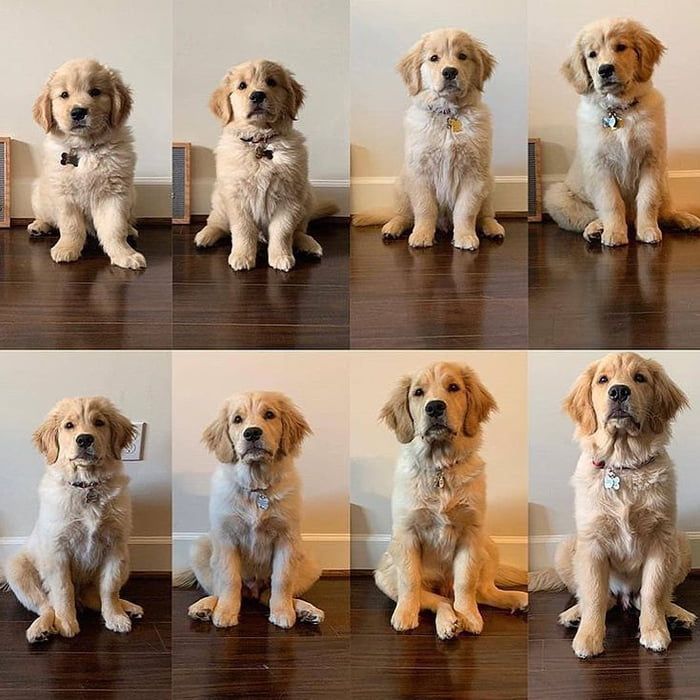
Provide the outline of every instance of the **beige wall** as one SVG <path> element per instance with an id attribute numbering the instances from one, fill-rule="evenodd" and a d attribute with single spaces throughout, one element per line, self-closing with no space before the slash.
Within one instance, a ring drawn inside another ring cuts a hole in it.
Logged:
<path id="1" fill-rule="evenodd" d="M 484 43 L 499 61 L 494 74 L 485 86 L 484 100 L 492 110 L 494 122 L 494 145 L 493 168 L 496 178 L 496 209 L 525 211 L 526 202 L 527 74 L 525 0 L 491 0 L 485 3 L 474 0 L 446 0 L 430 3 L 420 0 L 351 0 L 351 87 L 352 211 L 391 203 L 394 178 L 399 174 L 403 158 L 403 116 L 410 99 L 395 67 L 401 57 L 425 32 L 444 27 L 455 27 L 470 32 Z"/>
<path id="2" fill-rule="evenodd" d="M 0 406 L 0 442 L 3 454 L 2 487 L 0 494 L 0 561 L 19 547 L 32 530 L 38 510 L 37 489 L 44 467 L 43 458 L 32 445 L 31 436 L 55 403 L 62 398 L 74 396 L 104 395 L 112 399 L 119 409 L 132 420 L 146 422 L 143 461 L 124 462 L 129 477 L 133 507 L 132 570 L 170 570 L 170 475 L 170 353 L 158 351 L 3 351 L 0 355 L 0 385 L 3 391 Z"/>
<path id="3" fill-rule="evenodd" d="M 569 482 L 580 453 L 572 438 L 574 425 L 560 409 L 562 400 L 577 377 L 589 363 L 605 355 L 602 351 L 536 351 L 530 353 L 529 367 L 530 399 L 530 494 L 529 517 L 531 569 L 550 566 L 557 542 L 574 531 L 573 492 Z M 678 477 L 678 520 L 680 528 L 690 533 L 694 566 L 700 566 L 700 515 L 697 507 L 700 490 L 700 477 L 697 467 L 697 455 L 700 448 L 700 434 L 697 429 L 700 406 L 700 380 L 697 351 L 643 351 L 639 354 L 661 361 L 670 376 L 689 396 L 691 408 L 681 413 L 676 422 L 669 452 L 675 463 Z"/>
<path id="4" fill-rule="evenodd" d="M 205 449 L 200 440 L 203 430 L 216 416 L 225 399 L 234 393 L 253 390 L 281 391 L 291 397 L 303 411 L 314 433 L 304 444 L 297 464 L 303 483 L 303 508 L 302 531 L 305 539 L 325 569 L 349 569 L 348 401 L 347 352 L 297 351 L 293 353 L 270 351 L 183 351 L 173 354 L 173 531 L 175 568 L 187 565 L 190 542 L 200 533 L 208 531 L 208 503 L 210 478 L 217 466 L 216 458 Z"/>
<path id="5" fill-rule="evenodd" d="M 306 137 L 310 155 L 310 178 L 320 198 L 332 199 L 347 213 L 349 166 L 348 123 L 349 97 L 348 74 L 349 49 L 347 0 L 266 0 L 258 2 L 232 2 L 228 0 L 175 0 L 174 115 L 174 132 L 176 140 L 193 142 L 193 213 L 208 213 L 214 174 L 213 150 L 219 137 L 220 124 L 208 108 L 209 97 L 229 68 L 245 60 L 266 58 L 280 62 L 293 71 L 308 92 L 296 126 Z"/>
<path id="6" fill-rule="evenodd" d="M 697 41 L 697 28 L 700 21 L 700 4 L 693 0 L 675 0 L 668 2 L 653 0 L 618 0 L 612 4 L 606 0 L 590 0 L 584 3 L 564 3 L 559 0 L 528 0 L 529 114 L 529 135 L 543 140 L 543 172 L 546 182 L 563 179 L 574 155 L 576 142 L 575 115 L 579 97 L 561 75 L 559 70 L 579 29 L 590 21 L 609 16 L 631 16 L 644 24 L 669 47 L 654 76 L 654 84 L 666 96 L 667 126 L 672 193 L 678 204 L 696 209 L 700 206 L 697 194 L 700 187 L 700 149 L 698 145 L 697 113 L 700 109 L 700 90 L 696 89 L 692 74 L 700 59 L 700 46 Z"/>
<path id="7" fill-rule="evenodd" d="M 350 359 L 350 382 L 351 400 L 350 423 L 351 436 L 350 451 L 351 478 L 352 566 L 360 569 L 373 568 L 387 545 L 391 531 L 390 503 L 394 468 L 401 447 L 393 434 L 377 420 L 378 412 L 401 376 L 412 373 L 433 362 L 443 360 L 462 362 L 471 366 L 494 396 L 500 409 L 485 426 L 482 456 L 486 460 L 488 493 L 487 531 L 497 540 L 503 561 L 523 567 L 527 567 L 527 392 L 527 353 L 520 351 L 463 352 L 459 351 L 352 351 Z"/>
<path id="8" fill-rule="evenodd" d="M 137 150 L 136 182 L 138 195 L 137 216 L 170 217 L 171 208 L 170 187 L 172 13 L 170 0 L 73 0 L 68 4 L 51 0 L 33 0 L 29 2 L 3 2 L 0 6 L 2 85 L 2 101 L 0 107 L 0 134 L 14 139 L 12 146 L 12 217 L 31 217 L 31 184 L 39 171 L 43 131 L 31 118 L 32 105 L 50 73 L 66 60 L 81 57 L 95 58 L 120 70 L 134 92 L 134 108 L 128 123 L 133 127 Z"/>

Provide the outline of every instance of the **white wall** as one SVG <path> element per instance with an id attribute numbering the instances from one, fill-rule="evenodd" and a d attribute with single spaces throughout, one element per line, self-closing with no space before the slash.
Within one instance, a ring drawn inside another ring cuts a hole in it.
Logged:
<path id="1" fill-rule="evenodd" d="M 464 363 L 472 367 L 495 398 L 500 409 L 484 427 L 484 442 L 481 454 L 486 463 L 488 506 L 486 528 L 498 544 L 503 561 L 526 568 L 527 564 L 527 385 L 527 353 L 523 351 L 440 351 L 353 351 L 350 355 L 350 386 L 351 396 L 350 429 L 352 548 L 352 567 L 359 569 L 374 568 L 390 540 L 391 526 L 390 504 L 394 467 L 401 447 L 392 432 L 378 421 L 377 415 L 401 376 L 414 372 L 434 362 L 444 360 Z"/>
<path id="2" fill-rule="evenodd" d="M 573 158 L 576 143 L 575 112 L 579 97 L 559 72 L 579 29 L 586 24 L 597 19 L 612 16 L 630 16 L 644 23 L 669 49 L 654 73 L 654 84 L 665 95 L 667 112 L 667 127 L 672 194 L 679 205 L 697 210 L 700 206 L 697 194 L 700 189 L 700 150 L 698 146 L 697 114 L 700 110 L 700 90 L 695 89 L 692 73 L 700 58 L 700 47 L 697 41 L 697 27 L 700 20 L 700 4 L 693 0 L 674 0 L 670 3 L 656 0 L 618 0 L 612 4 L 606 0 L 589 0 L 584 3 L 564 3 L 559 0 L 528 0 L 529 114 L 529 135 L 543 140 L 543 173 L 546 183 L 563 179 Z"/>
<path id="3" fill-rule="evenodd" d="M 453 27 L 465 30 L 483 42 L 498 61 L 494 74 L 485 86 L 484 100 L 492 110 L 494 121 L 494 145 L 493 168 L 497 182 L 495 195 L 497 210 L 526 211 L 527 66 L 526 45 L 526 0 L 490 0 L 486 3 L 475 0 L 443 0 L 433 3 L 422 0 L 351 0 L 351 78 L 352 208 L 354 212 L 369 207 L 391 204 L 394 178 L 399 174 L 403 158 L 403 115 L 410 102 L 406 89 L 395 68 L 399 60 L 424 33 L 440 28 Z"/>
<path id="4" fill-rule="evenodd" d="M 301 408 L 314 433 L 304 443 L 297 463 L 303 486 L 302 535 L 325 569 L 349 569 L 348 400 L 347 352 L 297 351 L 293 353 L 270 351 L 183 351 L 173 354 L 173 518 L 174 568 L 187 565 L 189 547 L 198 534 L 208 531 L 208 502 L 211 476 L 217 466 L 216 458 L 201 445 L 201 436 L 205 428 L 217 415 L 226 398 L 235 393 L 253 390 L 271 390 L 284 392 Z"/>
<path id="5" fill-rule="evenodd" d="M 66 397 L 100 395 L 110 398 L 129 419 L 146 422 L 143 461 L 124 462 L 130 481 L 133 508 L 132 571 L 170 571 L 170 480 L 170 353 L 158 351 L 7 351 L 0 352 L 0 384 L 3 388 L 0 406 L 0 441 L 3 457 L 1 471 L 2 489 L 0 493 L 0 561 L 18 548 L 32 530 L 38 510 L 37 488 L 44 469 L 44 460 L 32 444 L 32 434 L 58 400 Z"/>
<path id="6" fill-rule="evenodd" d="M 3 67 L 2 102 L 0 109 L 0 135 L 12 137 L 12 216 L 19 218 L 31 217 L 31 183 L 40 170 L 40 147 L 44 137 L 43 130 L 32 120 L 32 105 L 50 73 L 68 59 L 84 57 L 93 58 L 119 69 L 134 92 L 134 107 L 129 122 L 134 131 L 137 155 L 136 180 L 139 199 L 136 215 L 147 217 L 169 217 L 171 212 L 170 183 L 172 14 L 170 0 L 73 0 L 68 4 L 51 0 L 4 0 L 0 5 L 0 26 L 3 32 L 0 47 L 0 63 Z"/>
<path id="7" fill-rule="evenodd" d="M 574 425 L 561 409 L 561 403 L 576 379 L 589 363 L 605 355 L 603 351 L 531 351 L 529 361 L 530 409 L 530 494 L 529 517 L 530 543 L 530 567 L 534 569 L 552 565 L 554 551 L 561 538 L 574 532 L 573 490 L 569 482 L 575 468 L 580 452 L 573 440 Z M 690 532 L 694 566 L 700 566 L 700 512 L 698 508 L 700 477 L 697 467 L 697 455 L 700 448 L 700 434 L 697 429 L 697 412 L 700 408 L 700 380 L 697 351 L 641 351 L 642 355 L 661 362 L 669 375 L 688 395 L 691 408 L 680 413 L 675 424 L 669 452 L 676 465 L 678 480 L 678 520 L 680 529 Z"/>
<path id="8" fill-rule="evenodd" d="M 193 146 L 192 175 L 192 212 L 199 214 L 208 214 L 215 170 L 212 150 L 217 143 L 221 126 L 208 107 L 209 97 L 230 67 L 247 60 L 265 58 L 280 62 L 293 72 L 306 89 L 307 97 L 296 126 L 306 137 L 310 154 L 309 175 L 319 197 L 336 201 L 344 213 L 348 211 L 349 148 L 348 141 L 349 97 L 348 73 L 349 49 L 347 0 L 259 0 L 255 2 L 232 2 L 228 0 L 175 0 L 174 117 L 174 134 L 177 141 L 190 141 Z"/>

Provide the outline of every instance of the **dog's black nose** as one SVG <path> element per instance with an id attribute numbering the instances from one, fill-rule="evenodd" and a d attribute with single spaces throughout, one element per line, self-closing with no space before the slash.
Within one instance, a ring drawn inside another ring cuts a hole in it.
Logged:
<path id="1" fill-rule="evenodd" d="M 250 442 L 253 442 L 257 440 L 261 437 L 263 432 L 261 428 L 255 427 L 250 427 L 245 429 L 243 433 L 243 438 Z"/>
<path id="2" fill-rule="evenodd" d="M 71 109 L 70 115 L 73 120 L 78 121 L 84 118 L 88 113 L 88 109 L 81 107 L 75 107 Z"/>
<path id="3" fill-rule="evenodd" d="M 608 395 L 611 400 L 617 402 L 622 402 L 626 400 L 630 396 L 631 392 L 629 386 L 619 384 L 611 386 L 608 391 Z"/>
<path id="4" fill-rule="evenodd" d="M 608 78 L 612 76 L 614 72 L 614 65 L 610 64 L 601 64 L 598 69 L 598 74 L 604 78 Z"/>
<path id="5" fill-rule="evenodd" d="M 442 69 L 442 74 L 445 79 L 451 80 L 457 77 L 458 71 L 455 67 L 446 67 Z"/>
<path id="6" fill-rule="evenodd" d="M 441 400 L 431 400 L 426 404 L 425 409 L 426 414 L 432 418 L 436 418 L 440 416 L 445 412 L 446 406 L 445 402 Z"/>
<path id="7" fill-rule="evenodd" d="M 258 104 L 262 103 L 266 97 L 266 93 L 262 91 L 255 91 L 250 94 L 250 99 L 253 103 Z"/>
<path id="8" fill-rule="evenodd" d="M 81 434 L 76 437 L 76 442 L 80 448 L 87 448 L 91 446 L 94 442 L 94 436 L 89 434 Z"/>

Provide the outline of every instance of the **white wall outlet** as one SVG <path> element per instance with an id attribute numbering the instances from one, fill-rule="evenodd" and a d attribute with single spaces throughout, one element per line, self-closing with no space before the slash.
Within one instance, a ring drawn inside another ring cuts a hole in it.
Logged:
<path id="1" fill-rule="evenodd" d="M 143 453 L 143 443 L 145 428 L 145 423 L 133 421 L 133 425 L 135 430 L 135 436 L 133 440 L 122 452 L 122 461 L 141 461 Z"/>

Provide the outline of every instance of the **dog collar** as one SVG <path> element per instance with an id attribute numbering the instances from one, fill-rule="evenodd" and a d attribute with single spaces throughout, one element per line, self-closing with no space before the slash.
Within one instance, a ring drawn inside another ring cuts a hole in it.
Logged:
<path id="1" fill-rule="evenodd" d="M 603 107 L 607 110 L 607 114 L 602 117 L 601 122 L 604 129 L 616 130 L 622 126 L 623 122 L 620 112 L 624 112 L 634 107 L 639 103 L 639 99 L 635 98 L 632 102 L 625 106 L 609 107 Z"/>
<path id="2" fill-rule="evenodd" d="M 656 459 L 657 455 L 652 455 L 650 458 L 636 465 L 606 465 L 604 460 L 597 461 L 592 459 L 593 466 L 598 469 L 605 470 L 603 481 L 604 488 L 608 490 L 612 490 L 616 491 L 620 489 L 621 477 L 623 471 L 628 470 L 635 470 L 644 467 L 651 463 Z"/>
<path id="3" fill-rule="evenodd" d="M 277 135 L 275 134 L 271 134 L 255 138 L 257 137 L 240 137 L 241 141 L 254 147 L 255 157 L 258 159 L 266 158 L 267 159 L 272 160 L 274 151 L 267 146 L 269 141 Z"/>
<path id="4" fill-rule="evenodd" d="M 85 491 L 85 499 L 86 503 L 94 503 L 100 501 L 100 495 L 97 490 L 97 489 L 105 483 L 104 479 L 92 482 L 82 481 L 74 481 L 68 482 L 70 486 Z"/>
<path id="5" fill-rule="evenodd" d="M 446 482 L 444 472 L 454 467 L 455 465 L 468 459 L 468 457 L 456 460 L 450 463 L 435 467 L 435 472 L 434 487 L 438 489 L 444 488 Z M 482 468 L 465 478 L 464 483 L 468 482 L 480 476 L 483 472 L 483 466 Z"/>

